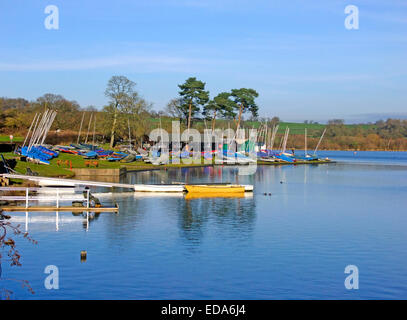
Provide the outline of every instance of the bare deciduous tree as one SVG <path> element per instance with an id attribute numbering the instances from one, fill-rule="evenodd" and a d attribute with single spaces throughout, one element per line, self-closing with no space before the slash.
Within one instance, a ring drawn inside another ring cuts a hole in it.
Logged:
<path id="1" fill-rule="evenodd" d="M 28 281 L 24 280 L 5 278 L 2 277 L 2 269 L 3 251 L 5 251 L 11 266 L 21 266 L 20 260 L 21 256 L 16 248 L 15 240 L 7 235 L 11 232 L 15 236 L 21 235 L 29 241 L 35 244 L 38 242 L 31 238 L 28 233 L 23 233 L 20 229 L 20 225 L 13 225 L 10 221 L 9 223 L 10 216 L 4 214 L 0 210 L 0 281 L 10 281 L 19 282 L 23 288 L 28 288 L 26 289 L 34 295 L 34 292 Z M 9 300 L 13 292 L 6 288 L 0 288 L 0 297 L 2 296 Z"/>
<path id="2" fill-rule="evenodd" d="M 134 97 L 136 83 L 123 76 L 113 76 L 108 82 L 107 87 L 105 91 L 105 95 L 109 98 L 110 105 L 113 115 L 113 119 L 111 133 L 110 147 L 114 146 L 115 137 L 118 115 L 120 108 L 123 108 L 128 102 L 128 100 Z"/>

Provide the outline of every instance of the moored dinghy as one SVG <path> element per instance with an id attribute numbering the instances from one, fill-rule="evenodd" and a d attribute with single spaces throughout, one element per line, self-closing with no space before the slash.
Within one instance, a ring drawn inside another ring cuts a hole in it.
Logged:
<path id="1" fill-rule="evenodd" d="M 233 184 L 226 185 L 220 184 L 218 185 L 215 184 L 211 185 L 185 185 L 185 189 L 190 193 L 229 193 L 244 193 L 245 191 L 245 187 L 241 185 L 231 185 Z"/>
<path id="2" fill-rule="evenodd" d="M 149 184 L 151 185 L 145 184 L 135 184 L 134 187 L 134 191 L 139 192 L 185 192 L 184 185 L 180 184 L 179 185 L 173 184 L 175 185 L 163 184 Z"/>

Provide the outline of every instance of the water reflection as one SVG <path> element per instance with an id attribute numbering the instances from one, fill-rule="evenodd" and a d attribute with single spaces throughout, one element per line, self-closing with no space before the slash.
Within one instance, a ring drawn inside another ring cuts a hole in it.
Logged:
<path id="1" fill-rule="evenodd" d="M 193 197 L 184 195 L 115 194 L 100 200 L 103 204 L 116 201 L 120 208 L 119 215 L 104 213 L 90 222 L 89 232 L 82 232 L 81 223 L 84 217 L 72 217 L 70 213 L 58 214 L 59 232 L 55 233 L 56 213 L 49 214 L 48 232 L 36 227 L 33 236 L 40 244 L 35 250 L 24 242 L 19 243 L 25 260 L 24 269 L 16 268 L 16 277 L 27 274 L 37 291 L 35 298 L 85 299 L 90 296 L 96 299 L 226 299 L 345 299 L 350 298 L 343 285 L 343 268 L 352 262 L 363 270 L 364 287 L 352 294 L 352 298 L 371 299 L 404 298 L 407 286 L 407 274 L 405 268 L 407 257 L 405 248 L 407 217 L 404 213 L 407 202 L 407 166 L 339 164 L 305 166 L 259 166 L 255 176 L 237 176 L 236 167 L 220 166 L 212 168 L 175 169 L 129 174 L 126 179 L 143 183 L 178 182 L 236 182 L 254 185 L 254 194 L 248 197 L 232 198 Z M 63 267 L 67 287 L 56 292 L 43 289 L 43 263 L 51 258 L 50 263 Z M 77 258 L 79 250 L 86 250 L 90 253 L 87 263 L 81 265 Z M 75 234 L 70 233 L 66 218 L 74 219 L 80 224 L 72 224 Z M 34 298 L 20 291 L 22 298 Z M 28 228 L 34 229 L 30 220 Z"/>
<path id="2" fill-rule="evenodd" d="M 39 231 L 50 231 L 52 230 L 59 231 L 62 226 L 65 227 L 69 225 L 82 223 L 83 228 L 87 231 L 89 230 L 91 223 L 93 223 L 99 218 L 100 212 L 87 211 L 79 212 L 61 212 L 57 211 L 53 212 L 32 212 L 26 211 L 23 216 L 18 212 L 13 212 L 11 220 L 12 223 L 24 223 L 24 232 L 31 232 L 32 230 Z M 65 228 L 60 231 L 66 231 Z"/>
<path id="3" fill-rule="evenodd" d="M 208 233 L 215 233 L 221 237 L 228 235 L 236 235 L 236 240 L 241 241 L 246 241 L 251 234 L 254 228 L 256 213 L 256 207 L 253 197 L 216 197 L 208 198 L 190 197 L 185 197 L 185 201 L 179 205 L 178 221 L 179 231 L 182 239 L 186 240 L 186 245 L 199 246 Z"/>
<path id="4" fill-rule="evenodd" d="M 109 222 L 105 226 L 106 238 L 112 243 L 122 242 L 125 243 L 130 243 L 136 236 L 136 232 L 144 220 L 146 215 L 150 214 L 155 209 L 146 207 L 146 199 L 133 197 L 127 197 L 116 199 L 116 200 L 119 205 L 119 214 L 110 217 Z"/>
<path id="5" fill-rule="evenodd" d="M 149 214 L 154 214 L 159 210 L 170 213 L 172 218 L 177 222 L 179 233 L 187 246 L 199 246 L 207 234 L 215 232 L 220 234 L 237 234 L 239 241 L 245 241 L 254 228 L 256 207 L 253 194 L 246 194 L 239 197 L 214 197 L 213 195 L 171 194 L 160 195 L 154 194 L 145 194 L 136 199 L 120 203 L 120 217 L 111 225 L 115 232 L 124 232 L 129 228 L 137 228 L 140 224 L 134 223 L 134 219 L 140 220 L 145 213 L 141 213 L 149 210 Z M 156 183 L 212 183 L 227 182 L 249 184 L 254 183 L 254 176 L 238 177 L 237 172 L 238 168 L 230 166 L 217 166 L 213 167 L 203 167 L 171 169 L 157 171 L 128 173 L 126 181 L 132 183 L 143 183 L 147 184 Z M 122 219 L 127 221 L 128 226 L 124 228 Z M 130 218 L 129 214 L 136 216 Z"/>
<path id="6" fill-rule="evenodd" d="M 237 174 L 238 170 L 238 166 L 215 166 L 213 167 L 202 167 L 180 168 L 174 168 L 150 171 L 132 172 L 128 173 L 127 176 L 122 179 L 121 182 L 126 183 L 134 183 L 149 184 L 162 183 L 166 184 L 177 183 L 206 183 L 221 182 L 242 183 L 242 181 L 248 181 L 247 177 L 253 181 L 255 175 L 247 176 L 240 176 Z"/>

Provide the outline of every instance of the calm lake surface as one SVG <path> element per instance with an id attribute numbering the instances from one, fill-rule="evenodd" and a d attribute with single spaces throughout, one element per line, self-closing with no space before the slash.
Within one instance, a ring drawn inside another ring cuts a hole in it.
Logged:
<path id="1" fill-rule="evenodd" d="M 12 282 L 0 281 L 1 286 L 14 289 L 14 299 L 407 299 L 407 152 L 322 152 L 318 155 L 338 160 L 336 164 L 313 165 L 259 166 L 255 175 L 240 176 L 236 167 L 215 167 L 131 173 L 124 179 L 130 183 L 154 183 L 178 181 L 199 182 L 236 182 L 254 185 L 254 193 L 243 198 L 219 198 L 187 199 L 183 196 L 141 196 L 130 193 L 117 193 L 114 197 L 100 199 L 103 204 L 112 204 L 115 200 L 120 206 L 120 214 L 102 213 L 87 225 L 84 217 L 60 212 L 57 226 L 55 213 L 30 213 L 28 232 L 39 242 L 36 246 L 19 237 L 17 245 L 22 257 L 22 267 L 10 267 L 3 262 L 3 277 L 28 280 L 35 291 L 34 295 Z M 44 286 L 46 275 L 43 271 L 48 264 L 59 267 L 59 290 L 46 290 Z M 346 265 L 356 265 L 359 270 L 359 289 L 349 291 L 344 287 Z M 25 213 L 13 213 L 13 219 L 25 229 Z M 80 262 L 80 250 L 87 250 L 87 262 Z"/>

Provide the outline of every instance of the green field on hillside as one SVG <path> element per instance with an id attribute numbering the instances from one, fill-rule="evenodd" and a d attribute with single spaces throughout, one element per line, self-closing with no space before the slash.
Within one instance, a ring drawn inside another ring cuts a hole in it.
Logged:
<path id="1" fill-rule="evenodd" d="M 283 134 L 287 126 L 290 128 L 290 134 L 304 134 L 306 127 L 308 135 L 312 136 L 316 135 L 317 136 L 321 134 L 323 130 L 327 125 L 326 124 L 312 123 L 279 122 L 279 128 L 278 133 Z M 228 120 L 218 119 L 216 122 L 216 128 L 228 128 L 229 125 L 231 129 L 236 127 L 232 120 Z M 358 127 L 364 130 L 373 129 L 377 126 L 373 124 L 344 124 L 345 128 L 351 129 L 357 127 Z M 176 120 L 168 117 L 161 117 L 161 124 L 163 128 L 171 128 L 171 122 Z M 248 128 L 259 128 L 261 124 L 259 121 L 244 121 L 243 127 Z M 205 122 L 201 120 L 197 120 L 193 122 L 193 128 L 200 130 L 205 129 Z M 157 126 L 158 127 L 160 123 L 160 118 L 150 118 L 149 120 L 152 124 L 153 127 Z M 208 128 L 212 127 L 210 121 L 206 121 L 206 127 Z"/>
<path id="2" fill-rule="evenodd" d="M 308 123 L 280 122 L 279 127 L 278 134 L 284 134 L 286 127 L 290 127 L 290 134 L 304 134 L 306 128 L 309 137 L 315 137 L 320 136 L 323 130 L 326 126 L 326 124 Z M 348 124 L 350 125 L 345 124 L 345 128 L 351 129 L 357 127 L 363 130 L 367 130 L 376 128 L 376 125 L 372 124 Z M 235 127 L 234 122 L 221 119 L 216 121 L 216 128 L 228 128 L 229 125 L 231 129 Z M 167 117 L 162 117 L 161 120 L 162 127 L 165 129 L 170 130 L 172 123 L 174 119 Z M 244 121 L 244 128 L 259 128 L 261 124 L 259 121 Z M 205 122 L 201 120 L 193 122 L 193 127 L 203 132 L 203 129 L 205 129 Z M 159 126 L 160 122 L 160 118 L 150 118 L 149 120 L 152 125 L 152 129 Z M 0 142 L 10 142 L 9 135 L 4 135 L 0 135 Z M 25 138 L 18 136 L 13 139 L 14 142 L 22 142 Z M 206 127 L 210 128 L 211 124 L 207 120 Z"/>

